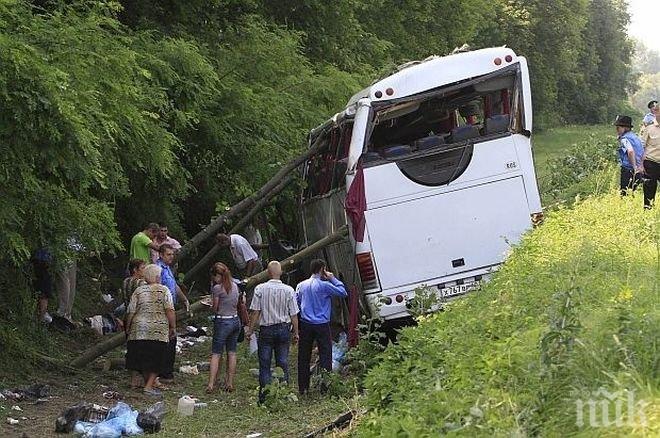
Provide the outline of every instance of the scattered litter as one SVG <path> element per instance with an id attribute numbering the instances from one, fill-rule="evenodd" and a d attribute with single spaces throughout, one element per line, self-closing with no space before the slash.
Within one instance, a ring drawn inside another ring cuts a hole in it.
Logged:
<path id="1" fill-rule="evenodd" d="M 119 332 L 121 328 L 121 323 L 112 313 L 107 313 L 103 315 L 95 315 L 91 317 L 86 318 L 85 322 L 90 325 L 91 328 L 100 335 Z"/>
<path id="2" fill-rule="evenodd" d="M 7 423 L 11 425 L 15 425 L 19 423 L 19 420 L 9 417 L 7 417 Z"/>
<path id="3" fill-rule="evenodd" d="M 333 342 L 332 347 L 332 371 L 339 371 L 345 355 L 348 348 L 347 340 L 347 336 L 345 332 L 343 332 L 339 335 L 339 339 L 337 342 Z"/>
<path id="4" fill-rule="evenodd" d="M 207 403 L 203 402 L 196 402 L 194 405 L 195 409 L 204 408 L 205 408 L 209 405 Z"/>
<path id="5" fill-rule="evenodd" d="M 247 437 L 245 438 L 257 438 L 262 436 L 264 434 L 260 433 L 253 433 L 245 436 Z"/>
<path id="6" fill-rule="evenodd" d="M 208 362 L 198 362 L 196 365 L 199 371 L 202 372 L 209 371 L 210 369 L 210 363 Z"/>
<path id="7" fill-rule="evenodd" d="M 32 398 L 36 399 L 48 397 L 50 389 L 47 385 L 39 384 L 33 384 L 29 386 L 24 388 L 17 388 L 9 390 L 4 390 L 0 391 L 0 394 L 2 394 L 2 399 L 9 399 L 15 401 L 21 401 L 27 398 Z"/>
<path id="8" fill-rule="evenodd" d="M 22 411 L 22 408 L 20 406 L 16 405 L 13 405 L 11 409 L 15 411 Z"/>
<path id="9" fill-rule="evenodd" d="M 24 416 L 20 418 L 22 419 L 20 420 L 24 421 L 28 420 L 28 418 Z"/>
<path id="10" fill-rule="evenodd" d="M 219 400 L 215 399 L 210 402 L 211 403 L 218 403 L 218 401 Z"/>
<path id="11" fill-rule="evenodd" d="M 80 403 L 66 408 L 56 420 L 55 431 L 59 433 L 71 433 L 76 425 L 77 422 L 82 421 L 89 423 L 98 423 L 104 420 L 108 413 L 108 408 L 100 405 L 82 402 Z"/>
<path id="12" fill-rule="evenodd" d="M 192 366 L 188 365 L 184 365 L 179 368 L 179 372 L 186 374 L 193 375 L 198 375 L 199 373 L 199 369 L 198 371 L 197 365 Z"/>
<path id="13" fill-rule="evenodd" d="M 121 394 L 119 392 L 115 391 L 107 391 L 102 394 L 102 395 L 105 399 L 114 400 L 120 400 L 123 398 Z"/>
<path id="14" fill-rule="evenodd" d="M 37 399 L 34 403 L 36 406 L 36 404 L 40 404 L 48 402 L 50 400 L 47 398 L 41 398 Z"/>
<path id="15" fill-rule="evenodd" d="M 195 406 L 195 402 L 192 398 L 187 395 L 185 395 L 178 399 L 177 414 L 184 416 L 189 416 L 193 415 Z"/>
<path id="16" fill-rule="evenodd" d="M 96 423 L 82 421 L 78 421 L 75 425 L 74 432 L 87 438 L 117 438 L 124 436 L 140 435 L 144 432 L 137 423 L 138 411 L 133 409 L 127 404 L 119 401 L 113 408 L 108 411 L 107 415 L 103 421 Z"/>
<path id="17" fill-rule="evenodd" d="M 113 298 L 111 294 L 107 293 L 108 294 L 102 294 L 101 296 L 104 302 L 108 304 L 112 302 L 113 300 Z"/>
<path id="18" fill-rule="evenodd" d="M 255 354 L 258 350 L 258 343 L 256 334 L 252 333 L 250 337 L 249 346 L 249 350 L 250 354 Z"/>
<path id="19" fill-rule="evenodd" d="M 138 426 L 142 428 L 145 433 L 156 433 L 160 431 L 163 418 L 166 413 L 166 407 L 164 402 L 160 401 L 147 409 L 147 410 L 138 414 L 137 421 Z"/>
<path id="20" fill-rule="evenodd" d="M 0 400 L 4 400 L 7 398 L 3 395 L 5 394 L 0 393 Z"/>

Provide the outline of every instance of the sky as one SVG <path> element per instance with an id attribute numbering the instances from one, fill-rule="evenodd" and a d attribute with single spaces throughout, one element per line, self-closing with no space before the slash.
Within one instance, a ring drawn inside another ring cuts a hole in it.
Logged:
<path id="1" fill-rule="evenodd" d="M 660 35 L 657 30 L 660 20 L 660 0 L 628 0 L 629 6 L 629 10 L 631 17 L 631 22 L 629 26 L 629 34 L 632 36 L 641 40 L 651 49 L 660 52 Z"/>

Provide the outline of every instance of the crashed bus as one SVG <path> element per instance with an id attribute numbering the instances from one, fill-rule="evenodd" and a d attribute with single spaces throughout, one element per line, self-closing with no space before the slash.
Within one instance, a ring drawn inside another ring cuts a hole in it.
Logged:
<path id="1" fill-rule="evenodd" d="M 440 299 L 449 299 L 469 292 L 502 264 L 508 251 L 543 215 L 532 154 L 532 102 L 527 60 L 505 46 L 459 53 L 408 64 L 353 96 L 344 110 L 311 132 L 309 138 L 310 147 L 322 147 L 304 166 L 303 176 L 306 183 L 300 199 L 304 237 L 307 243 L 314 242 L 347 224 L 350 231 L 348 240 L 325 249 L 323 255 L 332 269 L 349 285 L 356 285 L 360 291 L 362 309 L 391 322 L 409 318 L 408 304 L 420 287 L 434 291 Z"/>

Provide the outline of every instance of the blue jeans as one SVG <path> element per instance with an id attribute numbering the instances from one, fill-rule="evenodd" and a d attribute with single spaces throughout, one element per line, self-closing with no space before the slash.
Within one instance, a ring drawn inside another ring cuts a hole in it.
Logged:
<path id="1" fill-rule="evenodd" d="M 261 326 L 259 331 L 258 340 L 259 373 L 260 395 L 260 399 L 262 399 L 263 389 L 272 381 L 271 367 L 271 363 L 273 352 L 275 353 L 275 361 L 277 366 L 283 369 L 284 373 L 284 379 L 288 384 L 289 378 L 288 358 L 290 341 L 290 323 L 282 323 L 268 326 Z"/>
<path id="2" fill-rule="evenodd" d="M 237 316 L 233 318 L 220 318 L 216 317 L 214 321 L 214 328 L 212 350 L 212 354 L 222 354 L 226 348 L 227 353 L 235 353 L 237 348 L 237 342 L 240 330 L 240 324 L 239 319 Z"/>

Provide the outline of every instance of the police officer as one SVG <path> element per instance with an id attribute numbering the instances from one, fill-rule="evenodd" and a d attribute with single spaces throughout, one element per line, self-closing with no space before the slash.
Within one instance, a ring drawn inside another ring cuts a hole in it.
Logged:
<path id="1" fill-rule="evenodd" d="M 632 189 L 634 191 L 638 184 L 642 183 L 642 176 L 644 172 L 642 160 L 643 160 L 644 150 L 640 138 L 632 132 L 632 118 L 629 116 L 617 116 L 614 124 L 617 130 L 619 146 L 618 150 L 621 169 L 620 178 L 620 185 L 621 195 L 625 196 L 628 189 Z"/>

